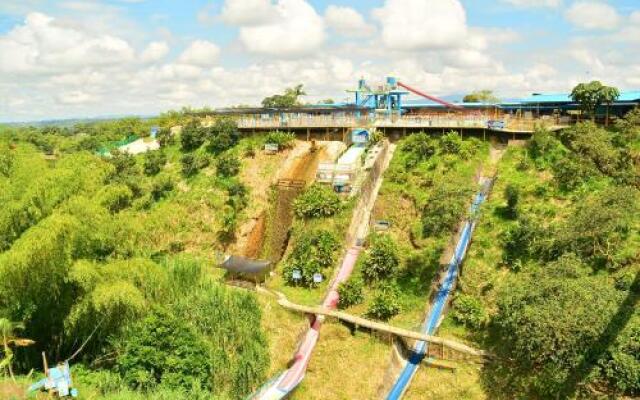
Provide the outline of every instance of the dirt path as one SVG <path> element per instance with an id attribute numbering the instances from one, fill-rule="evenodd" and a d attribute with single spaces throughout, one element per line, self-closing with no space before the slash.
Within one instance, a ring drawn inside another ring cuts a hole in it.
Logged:
<path id="1" fill-rule="evenodd" d="M 252 232 L 252 240 L 248 245 L 245 255 L 253 257 L 261 256 L 261 257 L 275 262 L 279 261 L 285 251 L 290 229 L 293 219 L 292 203 L 305 187 L 314 182 L 318 165 L 325 155 L 325 147 L 321 144 L 313 151 L 310 143 L 304 142 L 302 146 L 297 147 L 287 159 L 284 164 L 278 177 L 278 182 L 286 181 L 301 182 L 301 186 L 282 183 L 276 183 L 271 200 L 272 204 L 256 225 L 257 232 Z"/>

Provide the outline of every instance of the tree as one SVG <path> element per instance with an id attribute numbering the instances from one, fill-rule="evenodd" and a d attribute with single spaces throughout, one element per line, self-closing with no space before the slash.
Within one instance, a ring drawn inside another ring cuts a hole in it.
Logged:
<path id="1" fill-rule="evenodd" d="M 318 230 L 316 231 L 306 231 L 299 237 L 294 246 L 293 250 L 287 259 L 283 271 L 284 279 L 290 284 L 298 284 L 308 287 L 315 287 L 319 283 L 314 280 L 314 274 L 322 274 L 324 270 L 333 264 L 335 259 L 335 252 L 338 248 L 339 242 L 335 235 L 331 232 L 326 230 Z M 297 279 L 297 273 L 301 275 Z M 297 271 L 296 275 L 293 271 Z"/>
<path id="2" fill-rule="evenodd" d="M 499 102 L 499 98 L 494 95 L 492 90 L 478 90 L 480 91 L 475 91 L 471 93 L 464 96 L 463 101 L 465 103 L 495 103 Z"/>
<path id="3" fill-rule="evenodd" d="M 342 202 L 339 197 L 330 187 L 318 184 L 313 184 L 294 200 L 293 207 L 296 216 L 303 218 L 316 218 L 332 216 L 342 209 Z"/>
<path id="4" fill-rule="evenodd" d="M 617 88 L 603 85 L 600 81 L 593 81 L 588 83 L 581 83 L 574 87 L 570 95 L 573 101 L 575 101 L 579 103 L 582 110 L 594 120 L 597 107 L 604 103 L 607 104 L 607 116 L 609 105 L 618 98 L 620 94 Z"/>
<path id="5" fill-rule="evenodd" d="M 4 357 L 0 362 L 0 371 L 6 368 L 9 372 L 11 379 L 15 382 L 12 366 L 13 354 L 10 346 L 16 346 L 21 347 L 28 346 L 34 343 L 32 340 L 15 336 L 15 331 L 22 330 L 25 328 L 23 323 L 13 322 L 5 318 L 0 318 L 0 334 L 2 337 L 2 342 Z"/>
<path id="6" fill-rule="evenodd" d="M 361 304 L 364 300 L 364 296 L 363 293 L 364 285 L 362 280 L 358 278 L 351 278 L 345 282 L 341 283 L 338 288 L 338 292 L 339 298 L 338 307 L 341 309 L 345 309 L 353 305 Z"/>
<path id="7" fill-rule="evenodd" d="M 609 86 L 604 86 L 601 91 L 601 95 L 602 101 L 606 106 L 606 113 L 605 126 L 608 126 L 609 122 L 609 115 L 610 107 L 613 102 L 619 98 L 620 94 L 619 90 L 617 88 Z"/>
<path id="8" fill-rule="evenodd" d="M 520 188 L 512 184 L 508 184 L 505 188 L 504 195 L 507 201 L 507 209 L 506 207 L 507 215 L 511 218 L 516 218 L 518 213 L 518 203 L 520 195 Z"/>
<path id="9" fill-rule="evenodd" d="M 144 163 L 143 167 L 145 175 L 150 176 L 158 174 L 166 163 L 167 161 L 167 157 L 163 151 L 151 151 L 144 154 Z"/>
<path id="10" fill-rule="evenodd" d="M 181 135 L 181 146 L 184 151 L 192 151 L 197 149 L 204 143 L 207 134 L 207 130 L 196 120 L 192 119 L 182 128 Z"/>
<path id="11" fill-rule="evenodd" d="M 383 280 L 393 276 L 398 271 L 399 265 L 399 256 L 397 247 L 392 238 L 388 235 L 374 235 L 371 240 L 371 247 L 364 259 L 362 268 L 362 272 L 366 280 L 370 282 Z"/>
<path id="12" fill-rule="evenodd" d="M 233 147 L 238 143 L 240 136 L 236 122 L 232 118 L 224 117 L 216 120 L 215 124 L 209 129 L 208 134 L 209 143 L 207 147 L 209 151 L 216 154 L 227 150 Z"/>
<path id="13" fill-rule="evenodd" d="M 116 362 L 118 369 L 125 380 L 132 388 L 149 389 L 161 383 L 189 389 L 196 385 L 207 389 L 211 389 L 211 377 L 213 368 L 207 344 L 190 324 L 184 319 L 178 318 L 170 312 L 160 309 L 156 309 L 150 315 L 131 326 L 116 344 L 117 354 Z"/>
<path id="14" fill-rule="evenodd" d="M 624 296 L 610 285 L 605 277 L 592 276 L 560 279 L 546 274 L 543 269 L 541 273 L 523 276 L 517 275 L 502 287 L 498 297 L 498 311 L 493 320 L 494 334 L 498 356 L 512 361 L 511 367 L 505 372 L 512 377 L 499 376 L 499 383 L 510 382 L 517 387 L 507 389 L 515 398 L 574 398 L 566 394 L 558 395 L 569 388 L 568 384 L 580 366 L 588 365 L 595 366 L 598 362 L 598 347 L 605 345 L 601 341 Z"/>
<path id="15" fill-rule="evenodd" d="M 216 161 L 216 171 L 219 176 L 224 177 L 231 177 L 237 175 L 239 172 L 241 167 L 241 163 L 239 159 L 234 155 L 230 153 L 225 153 L 220 155 Z"/>
<path id="16" fill-rule="evenodd" d="M 278 94 L 267 97 L 263 99 L 262 104 L 263 108 L 288 108 L 301 105 L 299 101 L 298 102 L 298 97 L 306 95 L 306 93 L 303 88 L 303 84 L 299 84 L 293 87 L 285 89 L 284 94 Z"/>
<path id="17" fill-rule="evenodd" d="M 394 282 L 383 286 L 379 288 L 367 312 L 367 315 L 375 319 L 385 321 L 398 314 L 401 310 L 400 297 L 400 292 L 398 287 Z"/>

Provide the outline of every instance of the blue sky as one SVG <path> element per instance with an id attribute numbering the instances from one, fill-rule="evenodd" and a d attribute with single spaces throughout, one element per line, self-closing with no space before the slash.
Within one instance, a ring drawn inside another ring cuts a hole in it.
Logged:
<path id="1" fill-rule="evenodd" d="M 125 0 L 2 0 L 0 10 L 0 121 L 153 113 L 184 106 L 256 104 L 267 95 L 304 82 L 310 102 L 330 97 L 341 101 L 360 76 L 376 82 L 391 74 L 434 95 L 457 95 L 478 89 L 490 89 L 505 97 L 522 96 L 534 92 L 565 92 L 578 82 L 596 78 L 624 89 L 640 89 L 640 3 L 636 0 L 328 0 L 221 0 L 217 1 Z"/>

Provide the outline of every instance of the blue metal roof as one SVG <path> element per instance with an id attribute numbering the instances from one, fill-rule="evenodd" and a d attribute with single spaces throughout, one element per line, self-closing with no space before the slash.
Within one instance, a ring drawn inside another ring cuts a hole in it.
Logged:
<path id="1" fill-rule="evenodd" d="M 544 103 L 574 103 L 569 94 L 536 94 L 529 97 L 520 100 L 521 103 L 537 103 L 535 104 Z M 640 91 L 627 91 L 620 93 L 620 97 L 616 101 L 617 103 L 622 102 L 640 102 Z"/>

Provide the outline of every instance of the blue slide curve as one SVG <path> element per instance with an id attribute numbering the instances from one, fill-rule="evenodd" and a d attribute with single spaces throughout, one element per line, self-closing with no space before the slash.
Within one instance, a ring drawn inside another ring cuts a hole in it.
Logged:
<path id="1" fill-rule="evenodd" d="M 465 223 L 454 253 L 448 267 L 445 278 L 437 293 L 432 306 L 422 326 L 421 331 L 426 334 L 433 335 L 437 328 L 445 306 L 450 295 L 454 284 L 457 278 L 459 267 L 463 260 L 470 241 L 476 220 L 476 214 L 481 204 L 485 200 L 492 181 L 488 180 L 483 183 L 482 190 L 476 195 L 470 209 L 471 216 Z M 412 378 L 428 350 L 428 343 L 423 341 L 417 342 L 407 363 L 386 398 L 388 400 L 396 400 L 401 398 L 407 389 Z"/>

